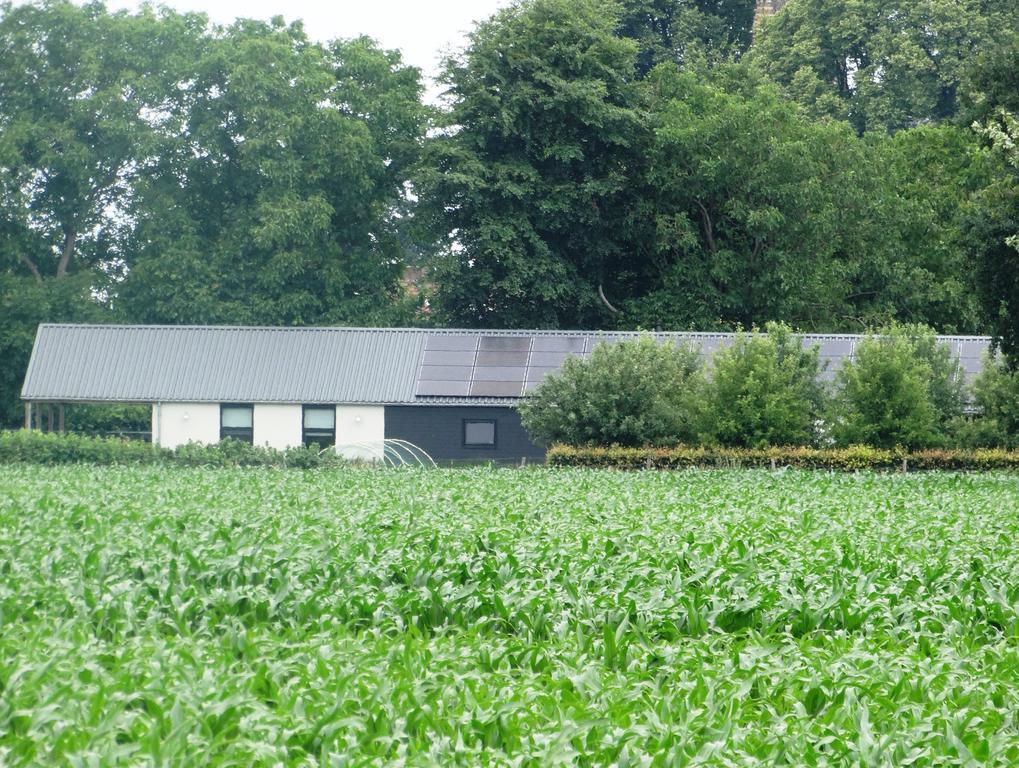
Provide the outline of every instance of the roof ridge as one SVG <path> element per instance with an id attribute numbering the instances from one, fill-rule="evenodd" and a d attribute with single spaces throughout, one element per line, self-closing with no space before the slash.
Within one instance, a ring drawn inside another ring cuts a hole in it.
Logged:
<path id="1" fill-rule="evenodd" d="M 293 333 L 336 332 L 359 333 L 401 333 L 427 335 L 495 335 L 518 336 L 589 336 L 593 335 L 616 336 L 628 336 L 646 334 L 658 337 L 727 337 L 735 335 L 741 331 L 657 331 L 610 329 L 498 329 L 359 326 L 282 326 L 214 324 L 202 325 L 92 323 L 40 323 L 38 328 L 73 328 L 90 329 L 202 331 L 260 331 Z M 875 334 L 863 332 L 809 332 L 793 331 L 796 336 L 820 339 L 855 339 L 862 338 Z M 937 338 L 945 340 L 969 340 L 990 341 L 992 337 L 986 335 L 936 334 Z"/>

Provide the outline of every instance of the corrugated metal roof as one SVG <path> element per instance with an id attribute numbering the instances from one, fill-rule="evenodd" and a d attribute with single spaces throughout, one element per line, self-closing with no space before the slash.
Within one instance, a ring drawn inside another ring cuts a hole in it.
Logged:
<path id="1" fill-rule="evenodd" d="M 422 333 L 363 329 L 55 325 L 41 325 L 39 329 L 22 392 L 23 400 L 172 402 L 177 401 L 216 401 L 328 403 L 403 402 L 413 401 L 413 385 L 424 338 Z"/>
<path id="2" fill-rule="evenodd" d="M 427 363 L 423 354 L 429 337 L 431 350 L 450 345 L 434 342 L 442 337 L 493 337 L 560 338 L 560 342 L 532 343 L 528 366 L 542 375 L 559 367 L 554 352 L 577 348 L 581 339 L 585 355 L 599 342 L 638 337 L 636 332 L 428 329 L 240 327 L 232 326 L 125 326 L 46 324 L 40 326 L 22 391 L 22 399 L 39 401 L 92 402 L 245 402 L 443 404 L 512 405 L 519 398 L 415 395 L 417 380 Z M 829 379 L 840 361 L 851 357 L 859 334 L 812 334 L 803 336 L 804 343 L 821 345 L 821 358 L 831 363 L 824 377 Z M 942 337 L 971 377 L 979 370 L 980 354 L 989 347 L 989 337 Z M 688 341 L 700 346 L 706 355 L 731 341 L 731 333 L 654 333 L 661 340 Z M 535 383 L 528 377 L 525 392 Z"/>

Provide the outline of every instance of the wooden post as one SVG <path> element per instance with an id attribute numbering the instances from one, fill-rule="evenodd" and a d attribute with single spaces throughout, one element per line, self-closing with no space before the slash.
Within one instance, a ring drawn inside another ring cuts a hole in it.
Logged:
<path id="1" fill-rule="evenodd" d="M 58 430 L 61 435 L 65 434 L 65 405 L 61 402 L 58 407 Z"/>
<path id="2" fill-rule="evenodd" d="M 38 431 L 42 431 L 42 410 L 37 403 L 34 408 L 35 416 L 35 429 Z"/>
<path id="3" fill-rule="evenodd" d="M 32 427 L 32 406 L 31 401 L 26 401 L 24 404 L 24 427 L 26 431 L 31 431 Z"/>
<path id="4" fill-rule="evenodd" d="M 47 431 L 51 433 L 55 431 L 54 428 L 54 411 L 52 403 L 47 405 Z"/>

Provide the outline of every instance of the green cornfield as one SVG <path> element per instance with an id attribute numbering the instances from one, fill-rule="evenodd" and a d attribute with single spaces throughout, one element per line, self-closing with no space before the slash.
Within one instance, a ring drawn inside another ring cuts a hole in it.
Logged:
<path id="1" fill-rule="evenodd" d="M 592 470 L 230 470 L 11 466 L 0 468 L 0 766 L 330 766 L 1019 765 L 1019 476 L 1012 474 L 840 474 L 727 470 L 632 474 Z"/>

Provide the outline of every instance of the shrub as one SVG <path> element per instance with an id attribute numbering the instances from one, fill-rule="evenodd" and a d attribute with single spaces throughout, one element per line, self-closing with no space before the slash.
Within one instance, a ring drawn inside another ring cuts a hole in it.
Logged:
<path id="1" fill-rule="evenodd" d="M 95 435 L 150 433 L 152 409 L 150 405 L 144 404 L 68 404 L 66 408 L 66 427 L 69 431 Z"/>
<path id="2" fill-rule="evenodd" d="M 825 388 L 818 378 L 820 369 L 817 347 L 804 349 L 799 339 L 784 324 L 768 323 L 765 333 L 737 334 L 732 346 L 716 353 L 708 386 L 704 439 L 730 446 L 760 447 L 774 445 L 809 444 L 815 440 L 815 425 L 824 413 Z"/>
<path id="3" fill-rule="evenodd" d="M 960 415 L 965 398 L 963 373 L 945 345 L 938 343 L 932 331 L 924 327 L 894 325 L 857 342 L 853 360 L 844 364 L 837 374 L 838 389 L 833 431 L 840 444 L 860 443 L 881 447 L 895 446 L 922 447 L 944 443 L 951 420 Z"/>
<path id="4" fill-rule="evenodd" d="M 252 446 L 242 442 L 230 439 L 211 445 L 189 443 L 172 450 L 159 447 L 146 442 L 113 437 L 109 438 L 19 430 L 0 432 L 0 463 L 63 464 L 82 463 L 103 465 L 116 464 L 170 464 L 183 466 L 226 467 L 254 466 L 308 468 L 336 466 L 348 463 L 345 459 L 330 451 L 321 453 L 313 448 L 296 447 L 284 451 Z"/>
<path id="5" fill-rule="evenodd" d="M 695 468 L 753 468 L 786 467 L 835 471 L 880 470 L 966 470 L 979 471 L 1000 470 L 1019 471 L 1019 451 L 993 450 L 924 450 L 909 452 L 899 449 L 885 449 L 861 446 L 827 449 L 805 447 L 745 448 L 697 446 L 651 447 L 638 448 L 617 446 L 596 447 L 553 445 L 548 452 L 547 461 L 550 466 L 570 466 L 627 470 L 657 469 L 672 470 Z"/>
<path id="6" fill-rule="evenodd" d="M 1010 365 L 1008 360 L 1001 356 L 985 355 L 981 372 L 976 378 L 973 385 L 974 403 L 979 414 L 972 421 L 960 421 L 956 433 L 959 444 L 970 447 L 1019 447 L 1019 366 Z"/>
<path id="7" fill-rule="evenodd" d="M 117 464 L 149 464 L 164 460 L 170 452 L 146 442 L 127 440 L 119 438 L 100 438 L 69 434 L 65 435 L 21 430 L 0 432 L 0 463 L 65 464 L 70 463 Z"/>
<path id="8" fill-rule="evenodd" d="M 545 443 L 647 445 L 692 440 L 698 431 L 701 391 L 703 387 L 700 359 L 696 350 L 684 345 L 659 344 L 649 335 L 635 340 L 598 344 L 588 359 L 568 358 L 558 373 L 547 376 L 528 398 L 518 406 L 523 424 L 534 439 Z"/>

